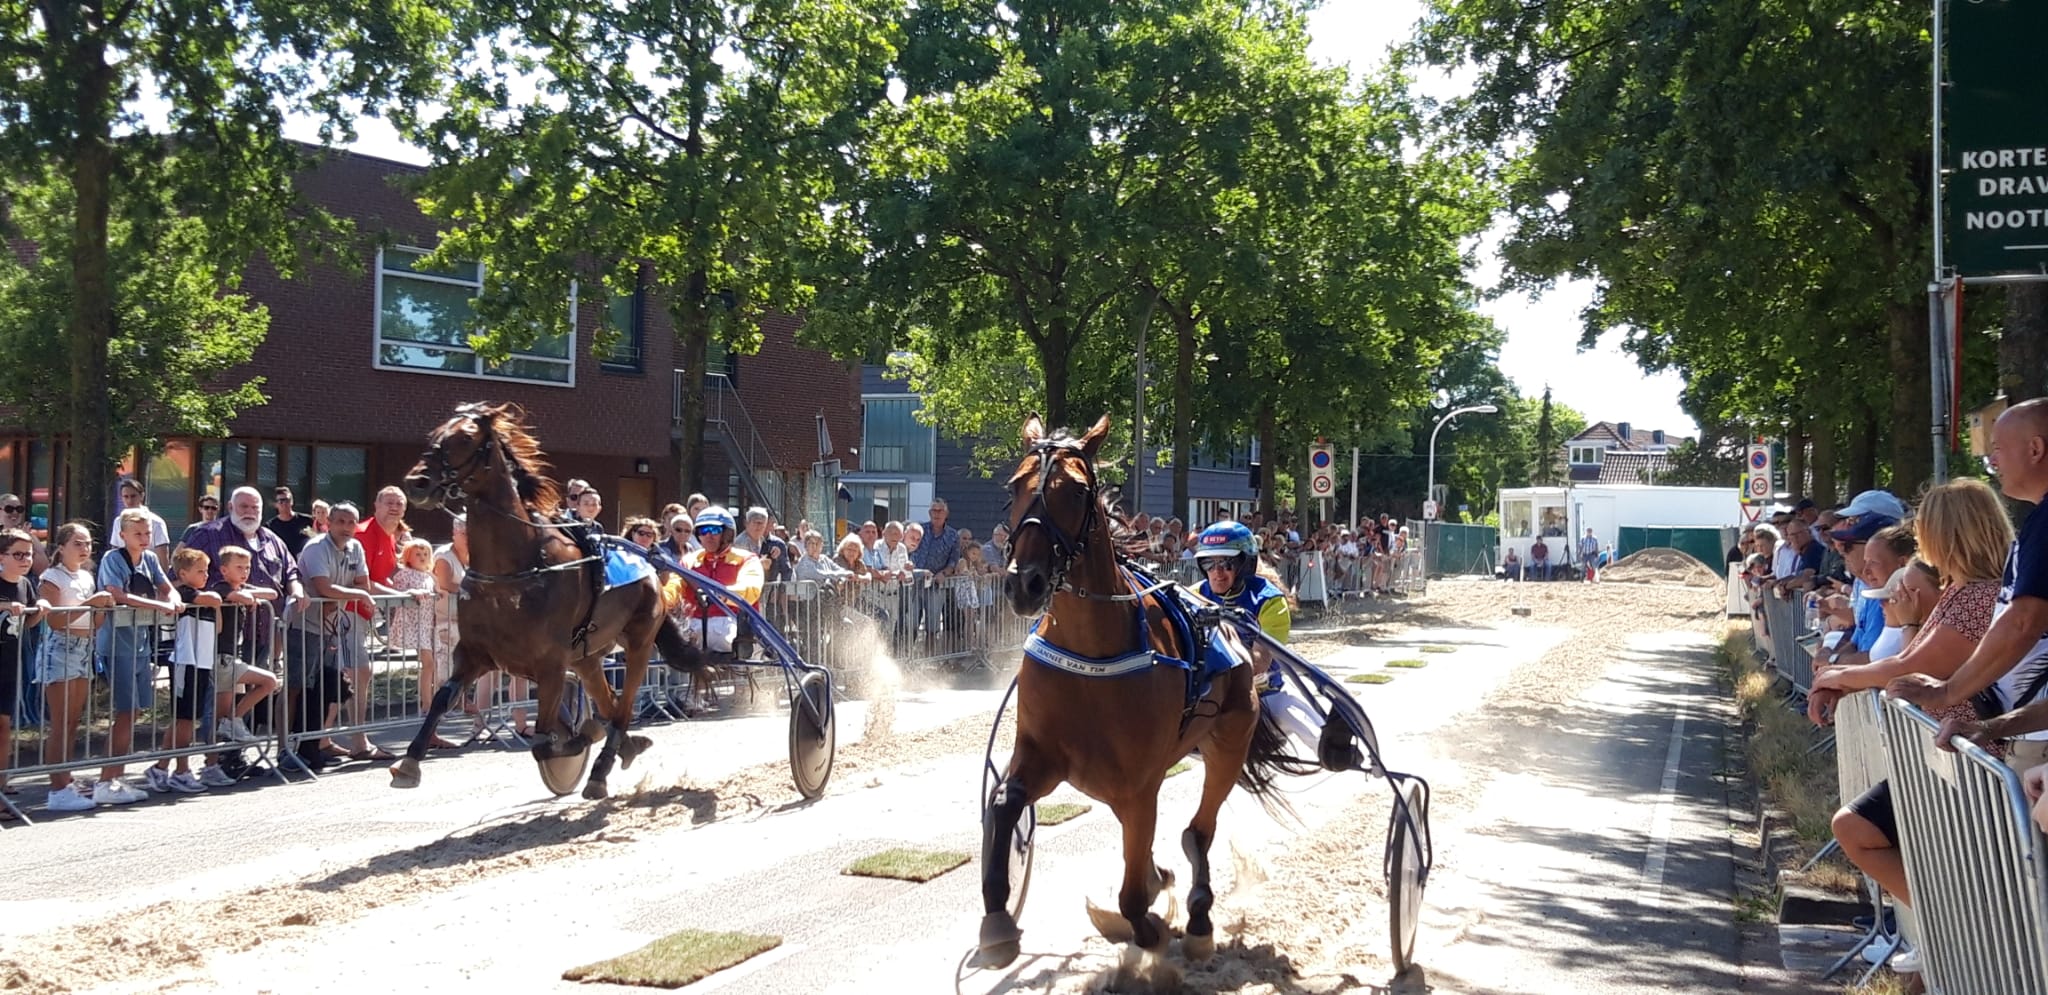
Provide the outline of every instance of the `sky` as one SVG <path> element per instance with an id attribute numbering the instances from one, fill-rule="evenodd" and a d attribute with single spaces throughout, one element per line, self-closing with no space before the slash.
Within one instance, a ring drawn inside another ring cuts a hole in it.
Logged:
<path id="1" fill-rule="evenodd" d="M 1592 300 L 1594 285 L 1584 281 L 1562 281 L 1536 299 L 1516 292 L 1488 301 L 1481 307 L 1507 334 L 1498 365 L 1526 396 L 1539 396 L 1547 383 L 1553 390 L 1553 400 L 1578 410 L 1590 421 L 1630 422 L 1634 427 L 1697 436 L 1696 425 L 1677 403 L 1684 382 L 1676 373 L 1646 374 L 1619 346 L 1619 333 L 1605 336 L 1597 348 L 1581 353 L 1577 345 L 1582 326 L 1578 313 Z M 1424 7 L 1422 0 L 1332 0 L 1310 15 L 1311 55 L 1321 62 L 1349 64 L 1354 71 L 1381 63 L 1389 46 L 1407 40 Z M 1491 242 L 1497 232 L 1481 243 L 1474 283 L 1490 290 L 1499 280 L 1499 266 Z M 1458 95 L 1469 82 L 1424 71 L 1416 88 L 1436 98 Z"/>
<path id="2" fill-rule="evenodd" d="M 1676 373 L 1645 374 L 1619 346 L 1619 336 L 1611 333 L 1594 349 L 1581 353 L 1577 345 L 1581 327 L 1579 312 L 1592 299 L 1593 285 L 1583 281 L 1562 281 L 1535 299 L 1517 292 L 1486 301 L 1481 307 L 1507 334 L 1498 362 L 1524 395 L 1535 397 L 1550 385 L 1554 400 L 1576 409 L 1590 421 L 1631 422 L 1634 427 L 1696 436 L 1696 426 L 1677 403 L 1683 381 Z M 1355 72 L 1381 63 L 1389 46 L 1406 40 L 1423 11 L 1423 0 L 1332 0 L 1311 15 L 1311 55 L 1322 62 L 1352 66 Z M 414 164 L 425 164 L 425 153 L 402 142 L 385 120 L 368 118 L 358 121 L 359 138 L 348 147 L 362 153 Z M 1489 290 L 1499 279 L 1499 266 L 1488 235 L 1479 247 L 1475 284 Z M 1433 74 L 1417 79 L 1418 88 L 1431 96 L 1452 97 L 1462 89 L 1458 78 Z M 297 117 L 286 124 L 291 138 L 318 142 L 313 122 Z"/>

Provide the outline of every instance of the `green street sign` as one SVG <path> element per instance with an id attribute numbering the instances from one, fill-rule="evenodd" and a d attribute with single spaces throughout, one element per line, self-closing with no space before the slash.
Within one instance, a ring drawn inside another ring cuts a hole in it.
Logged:
<path id="1" fill-rule="evenodd" d="M 2048 112 L 2048 73 L 2043 72 L 2042 44 L 2048 37 L 2048 0 L 1939 0 L 1947 10 L 1946 66 L 1948 81 L 1943 158 L 1946 173 L 1946 262 L 1965 276 L 2048 272 Z"/>

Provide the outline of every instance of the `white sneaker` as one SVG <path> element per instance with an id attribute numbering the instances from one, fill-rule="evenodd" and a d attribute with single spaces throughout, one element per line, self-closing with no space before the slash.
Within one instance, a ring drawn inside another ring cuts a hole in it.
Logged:
<path id="1" fill-rule="evenodd" d="M 216 732 L 219 739 L 230 742 L 253 743 L 262 742 L 265 738 L 251 731 L 241 718 L 231 718 L 217 722 Z"/>
<path id="2" fill-rule="evenodd" d="M 166 769 L 154 766 L 145 767 L 145 781 L 148 789 L 159 793 L 172 791 L 172 779 L 170 773 Z"/>
<path id="3" fill-rule="evenodd" d="M 46 810 L 54 812 L 68 812 L 91 811 L 95 806 L 93 798 L 83 788 L 82 784 L 74 782 L 66 787 L 50 791 L 46 804 Z"/>
<path id="4" fill-rule="evenodd" d="M 188 770 L 175 773 L 170 777 L 169 782 L 171 790 L 181 793 L 198 793 L 206 791 L 206 785 Z"/>
<path id="5" fill-rule="evenodd" d="M 119 778 L 100 781 L 94 788 L 91 797 L 92 802 L 97 805 L 124 805 L 146 800 L 147 794 L 129 785 Z"/>
<path id="6" fill-rule="evenodd" d="M 1907 945 L 1890 960 L 1889 966 L 1895 973 L 1906 974 L 1914 974 L 1921 972 L 1921 958 L 1918 950 Z"/>
<path id="7" fill-rule="evenodd" d="M 232 786 L 237 782 L 234 778 L 227 774 L 217 765 L 206 765 L 201 772 L 197 780 L 203 785 L 211 787 L 225 787 Z"/>

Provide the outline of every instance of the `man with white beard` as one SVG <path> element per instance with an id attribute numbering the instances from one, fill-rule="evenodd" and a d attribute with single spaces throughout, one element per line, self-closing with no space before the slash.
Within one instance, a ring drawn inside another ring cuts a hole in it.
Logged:
<path id="1" fill-rule="evenodd" d="M 231 493 L 227 513 L 196 528 L 183 544 L 208 555 L 208 588 L 221 583 L 220 550 L 231 545 L 247 549 L 251 555 L 251 569 L 247 584 L 280 592 L 278 600 L 259 602 L 259 609 L 248 613 L 250 649 L 245 659 L 261 669 L 275 671 L 273 636 L 276 620 L 288 605 L 305 596 L 296 559 L 282 539 L 262 524 L 263 498 L 255 488 L 243 486 Z M 238 748 L 215 759 L 231 776 L 240 777 L 249 772 Z M 202 728 L 213 728 L 210 718 Z"/>

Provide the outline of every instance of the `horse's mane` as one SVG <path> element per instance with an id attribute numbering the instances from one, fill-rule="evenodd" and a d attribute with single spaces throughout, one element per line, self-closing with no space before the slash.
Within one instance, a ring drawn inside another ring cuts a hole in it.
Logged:
<path id="1" fill-rule="evenodd" d="M 1120 489 L 1113 485 L 1106 485 L 1100 489 L 1101 514 L 1107 524 L 1112 547 L 1120 557 L 1134 557 L 1150 551 L 1150 534 L 1132 527 L 1132 519 L 1117 510 L 1121 495 Z"/>
<path id="2" fill-rule="evenodd" d="M 478 402 L 460 406 L 457 413 L 473 417 L 485 425 L 502 447 L 511 468 L 516 490 L 521 501 L 543 516 L 551 516 L 558 510 L 561 497 L 559 486 L 547 473 L 552 469 L 526 422 L 526 412 L 515 403 L 489 404 Z"/>

